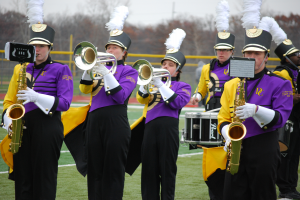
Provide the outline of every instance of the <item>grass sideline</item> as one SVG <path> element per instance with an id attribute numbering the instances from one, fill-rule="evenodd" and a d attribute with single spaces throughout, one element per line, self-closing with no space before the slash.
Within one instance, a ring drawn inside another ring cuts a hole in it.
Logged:
<path id="1" fill-rule="evenodd" d="M 178 157 L 177 164 L 178 169 L 176 183 L 175 199 L 182 200 L 209 200 L 207 188 L 202 175 L 202 154 L 194 155 L 182 157 Z M 59 167 L 58 173 L 57 196 L 56 200 L 78 200 L 87 199 L 87 180 L 79 174 L 75 166 L 67 166 L 63 167 Z M 137 200 L 141 199 L 141 165 L 131 177 L 126 173 L 125 179 L 125 183 L 123 199 L 126 200 Z M 7 179 L 8 175 L 5 173 L 0 174 L 0 200 L 14 200 L 14 182 Z M 67 148 L 64 143 L 61 150 L 62 152 L 59 161 L 59 165 L 63 165 L 74 164 L 74 161 Z M 142 109 L 128 109 L 128 115 L 129 123 L 131 124 L 142 115 Z M 181 145 L 179 151 L 179 155 L 191 153 L 202 152 L 202 149 L 189 151 L 188 148 Z M 184 113 L 188 111 L 182 111 L 180 119 L 179 130 L 181 130 L 184 126 Z M 7 167 L 1 158 L 0 161 L 0 172 L 7 171 Z M 5 137 L 6 133 L 3 129 L 0 129 L 0 141 Z M 298 182 L 298 191 L 300 190 L 299 181 Z M 2 113 L 1 109 L 0 113 Z M 299 175 L 299 168 L 298 173 Z"/>

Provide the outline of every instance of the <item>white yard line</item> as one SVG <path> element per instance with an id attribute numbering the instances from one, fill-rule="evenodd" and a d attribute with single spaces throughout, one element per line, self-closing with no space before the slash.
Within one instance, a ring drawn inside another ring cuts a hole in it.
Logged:
<path id="1" fill-rule="evenodd" d="M 178 155 L 178 157 L 190 157 L 191 156 L 203 154 L 203 152 L 198 152 L 200 153 L 194 153 L 188 154 Z M 69 164 L 65 165 L 60 165 L 57 167 L 64 167 L 75 166 L 75 164 Z M 6 174 L 9 172 L 7 171 L 2 171 L 4 172 L 0 172 L 0 174 Z M 70 151 L 68 151 L 61 151 L 61 153 L 66 153 Z"/>

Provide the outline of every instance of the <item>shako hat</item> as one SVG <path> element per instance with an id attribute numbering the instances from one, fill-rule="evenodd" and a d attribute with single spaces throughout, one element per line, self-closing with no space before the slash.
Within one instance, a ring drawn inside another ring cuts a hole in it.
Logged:
<path id="1" fill-rule="evenodd" d="M 170 60 L 178 64 L 180 70 L 181 69 L 182 69 L 186 62 L 186 59 L 183 53 L 179 51 L 181 44 L 186 35 L 185 31 L 181 29 L 177 28 L 172 31 L 173 32 L 169 34 L 169 39 L 168 37 L 165 43 L 167 50 L 165 57 L 161 60 L 161 64 L 162 64 L 164 60 Z"/>
<path id="2" fill-rule="evenodd" d="M 245 45 L 243 48 L 242 52 L 249 51 L 268 51 L 269 53 L 272 39 L 271 33 L 270 35 L 268 28 L 269 25 L 260 23 L 260 9 L 262 2 L 261 0 L 244 0 L 244 3 L 243 8 L 244 6 L 242 21 L 243 21 L 242 26 L 246 29 L 245 36 Z"/>
<path id="3" fill-rule="evenodd" d="M 131 40 L 129 36 L 124 32 L 122 31 L 124 23 L 127 17 L 129 12 L 127 7 L 125 6 L 118 6 L 120 7 L 116 7 L 113 13 L 112 13 L 110 21 L 107 24 L 106 22 L 106 27 L 110 32 L 110 36 L 108 41 L 106 45 L 105 44 L 105 49 L 107 49 L 107 46 L 110 44 L 114 44 L 124 48 L 127 52 L 131 44 Z"/>
<path id="4" fill-rule="evenodd" d="M 216 44 L 214 47 L 214 49 L 234 49 L 235 36 L 232 34 L 228 32 L 229 28 L 229 5 L 227 1 L 225 0 L 221 0 L 216 8 L 217 16 L 215 20 L 215 25 L 218 32 L 216 39 Z"/>
<path id="5" fill-rule="evenodd" d="M 50 45 L 52 49 L 54 40 L 55 33 L 54 29 L 49 26 L 45 24 L 43 24 L 43 8 L 44 0 L 28 0 L 27 3 L 27 13 L 28 19 L 30 30 L 30 39 L 28 43 L 29 44 L 39 44 Z"/>
<path id="6" fill-rule="evenodd" d="M 273 39 L 277 46 L 274 52 L 280 59 L 281 60 L 285 59 L 285 57 L 296 52 L 299 52 L 299 49 L 298 49 L 293 45 L 291 40 L 289 39 L 287 39 L 287 34 L 283 31 L 275 20 L 274 21 L 274 26 L 273 24 L 271 33 L 273 37 Z"/>
<path id="7" fill-rule="evenodd" d="M 278 45 L 274 52 L 275 52 L 275 53 L 281 60 L 287 56 L 293 53 L 298 52 L 300 51 L 299 49 L 298 49 L 293 45 L 291 40 L 290 39 L 286 39 Z"/>
<path id="8" fill-rule="evenodd" d="M 275 52 L 276 55 L 282 60 L 287 56 L 293 53 L 298 52 L 299 52 L 299 49 L 298 49 L 293 45 L 291 40 L 287 39 L 287 35 L 280 27 L 274 18 L 268 17 L 264 17 L 261 21 L 261 25 L 263 21 L 270 21 L 268 22 L 270 25 L 270 32 L 272 36 L 275 43 L 276 43 L 277 47 L 274 52 Z"/>

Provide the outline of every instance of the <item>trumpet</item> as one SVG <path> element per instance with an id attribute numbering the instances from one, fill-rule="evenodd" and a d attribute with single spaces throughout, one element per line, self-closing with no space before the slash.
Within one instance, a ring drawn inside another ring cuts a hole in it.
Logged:
<path id="1" fill-rule="evenodd" d="M 74 50 L 74 59 L 75 65 L 79 68 L 83 70 L 90 70 L 90 75 L 91 79 L 96 80 L 102 79 L 102 75 L 100 73 L 100 77 L 95 75 L 92 68 L 96 65 L 97 62 L 101 63 L 112 62 L 113 62 L 113 65 L 109 71 L 110 73 L 114 74 L 116 71 L 117 65 L 117 61 L 116 57 L 112 54 L 109 53 L 97 52 L 97 48 L 91 43 L 86 41 L 84 41 L 78 44 L 77 44 Z"/>
<path id="2" fill-rule="evenodd" d="M 171 75 L 169 71 L 165 69 L 161 69 L 153 68 L 149 61 L 142 59 L 140 59 L 135 62 L 132 67 L 138 71 L 138 79 L 137 84 L 139 85 L 143 85 L 148 93 L 151 94 L 153 94 L 157 92 L 158 90 L 155 86 L 150 83 L 154 77 L 167 77 L 167 81 L 165 82 L 165 86 L 170 87 L 171 83 Z"/>

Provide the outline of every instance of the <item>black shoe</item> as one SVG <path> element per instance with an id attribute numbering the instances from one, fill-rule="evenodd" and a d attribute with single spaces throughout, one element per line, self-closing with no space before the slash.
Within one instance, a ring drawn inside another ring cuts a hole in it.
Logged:
<path id="1" fill-rule="evenodd" d="M 281 198 L 295 199 L 299 199 L 300 200 L 300 193 L 298 192 L 289 192 L 287 193 L 280 193 L 278 197 Z"/>

